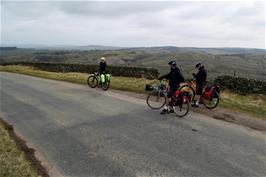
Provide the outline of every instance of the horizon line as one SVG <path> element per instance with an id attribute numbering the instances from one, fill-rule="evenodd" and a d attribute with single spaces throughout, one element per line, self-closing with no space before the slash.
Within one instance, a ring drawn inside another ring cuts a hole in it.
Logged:
<path id="1" fill-rule="evenodd" d="M 118 48 L 122 49 L 135 48 L 150 48 L 163 47 L 167 47 L 186 48 L 200 48 L 204 49 L 208 48 L 213 49 L 232 48 L 245 49 L 257 49 L 266 50 L 266 48 L 250 47 L 238 47 L 234 46 L 220 47 L 204 47 L 188 46 L 184 46 L 166 45 L 159 45 L 141 46 L 123 46 L 125 47 L 119 46 L 106 45 L 96 44 L 79 45 L 77 44 L 33 44 L 27 43 L 29 44 L 1 44 L 0 47 L 10 47 L 25 48 L 29 48 L 47 47 L 51 48 L 70 47 L 88 47 L 92 46 L 103 47 Z M 32 47 L 29 47 L 30 46 Z"/>

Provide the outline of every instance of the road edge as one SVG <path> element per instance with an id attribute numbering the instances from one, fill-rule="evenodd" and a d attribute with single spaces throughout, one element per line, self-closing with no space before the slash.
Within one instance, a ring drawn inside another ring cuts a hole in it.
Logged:
<path id="1" fill-rule="evenodd" d="M 49 166 L 46 160 L 40 153 L 30 146 L 29 146 L 25 140 L 21 138 L 15 130 L 14 127 L 1 117 L 0 116 L 0 121 L 2 124 L 4 128 L 8 133 L 10 137 L 16 144 L 25 154 L 26 159 L 30 162 L 31 166 L 37 170 L 37 172 L 38 176 L 45 177 L 62 176 L 61 174 L 54 169 L 52 170 L 47 170 L 49 169 L 48 166 Z"/>

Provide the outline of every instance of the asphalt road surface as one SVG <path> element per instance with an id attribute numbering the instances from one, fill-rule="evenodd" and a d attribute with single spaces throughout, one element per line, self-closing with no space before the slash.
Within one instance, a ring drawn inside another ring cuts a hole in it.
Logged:
<path id="1" fill-rule="evenodd" d="M 145 104 L 144 100 L 133 98 L 108 91 L 104 92 L 99 89 L 91 89 L 87 86 L 37 78 L 21 75 L 1 72 L 1 103 L 0 116 L 14 126 L 16 131 L 28 142 L 34 146 L 47 160 L 52 165 L 64 176 L 82 177 L 89 176 L 171 176 L 200 176 L 204 177 L 217 176 L 266 176 L 266 157 L 265 138 L 263 133 L 252 130 L 236 125 L 212 119 L 201 114 L 190 112 L 185 119 L 176 118 L 173 114 L 162 116 L 156 111 L 149 109 Z"/>

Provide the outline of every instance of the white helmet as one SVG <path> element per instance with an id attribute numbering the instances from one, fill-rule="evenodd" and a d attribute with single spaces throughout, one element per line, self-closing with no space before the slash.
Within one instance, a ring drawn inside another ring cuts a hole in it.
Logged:
<path id="1" fill-rule="evenodd" d="M 105 61 L 106 60 L 105 57 L 101 57 L 101 61 Z"/>

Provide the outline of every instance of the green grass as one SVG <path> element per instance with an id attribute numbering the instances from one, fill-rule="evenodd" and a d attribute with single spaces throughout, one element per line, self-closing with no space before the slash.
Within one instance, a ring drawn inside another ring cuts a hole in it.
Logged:
<path id="1" fill-rule="evenodd" d="M 26 158 L 25 154 L 16 144 L 14 140 L 10 137 L 8 132 L 4 127 L 4 126 L 0 119 L 0 176 L 3 177 L 37 177 L 37 170 L 33 168 L 31 164 Z"/>
<path id="2" fill-rule="evenodd" d="M 266 120 L 266 96 L 264 95 L 249 95 L 245 96 L 232 93 L 228 91 L 224 91 L 221 95 L 221 107 L 241 112 L 247 113 L 256 117 L 259 118 Z"/>
<path id="3" fill-rule="evenodd" d="M 220 106 L 224 108 L 249 114 L 256 118 L 266 119 L 266 95 L 252 95 L 244 96 L 232 93 L 228 91 L 223 91 L 221 95 L 221 102 Z M 87 84 L 87 80 L 88 74 L 80 73 L 59 73 L 43 71 L 39 70 L 35 70 L 31 67 L 21 66 L 17 66 L 11 65 L 13 66 L 0 66 L 0 71 L 4 71 L 18 73 L 50 79 L 66 81 L 81 84 Z M 155 80 L 151 81 L 152 80 L 147 80 L 143 78 L 139 78 L 117 77 L 112 77 L 111 88 L 114 89 L 133 92 L 140 93 L 145 93 L 144 87 L 147 83 L 156 82 Z"/>
<path id="4" fill-rule="evenodd" d="M 81 84 L 87 84 L 87 82 L 88 74 L 82 73 L 62 73 L 50 72 L 39 70 L 35 70 L 34 68 L 25 66 L 13 65 L 9 65 L 11 66 L 0 66 L 0 71 L 4 71 L 23 74 L 45 78 L 56 80 L 66 81 Z M 111 86 L 112 90 L 113 89 L 128 91 L 140 93 L 144 93 L 145 91 L 144 89 L 146 84 L 149 83 L 154 82 L 154 81 L 143 79 L 145 78 L 138 78 L 118 77 L 112 77 Z"/>

